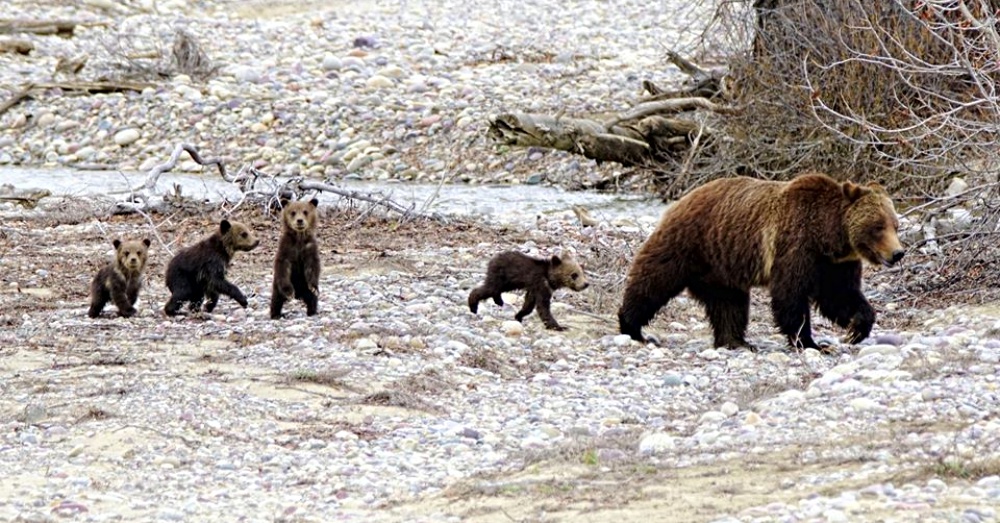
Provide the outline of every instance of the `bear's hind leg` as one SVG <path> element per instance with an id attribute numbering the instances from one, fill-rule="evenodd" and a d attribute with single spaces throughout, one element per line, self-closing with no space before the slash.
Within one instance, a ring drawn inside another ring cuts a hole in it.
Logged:
<path id="1" fill-rule="evenodd" d="M 752 347 L 744 338 L 749 321 L 750 296 L 748 292 L 737 289 L 718 286 L 710 286 L 702 284 L 693 284 L 688 288 L 692 295 L 704 305 L 706 313 L 713 328 L 714 346 L 734 348 L 739 347 Z"/>

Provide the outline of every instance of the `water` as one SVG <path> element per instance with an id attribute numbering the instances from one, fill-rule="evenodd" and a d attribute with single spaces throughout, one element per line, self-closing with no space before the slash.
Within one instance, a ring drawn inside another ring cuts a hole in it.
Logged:
<path id="1" fill-rule="evenodd" d="M 528 225 L 538 216 L 570 212 L 573 205 L 582 205 L 597 219 L 612 222 L 626 222 L 641 217 L 658 217 L 666 206 L 659 199 L 638 195 L 626 195 L 564 190 L 555 187 L 518 185 L 508 186 L 489 186 L 420 184 L 393 182 L 345 181 L 334 185 L 339 188 L 364 193 L 376 193 L 387 196 L 401 205 L 425 212 L 460 217 L 479 217 L 500 223 Z M 10 184 L 19 190 L 48 189 L 56 196 L 111 196 L 124 200 L 130 188 L 141 185 L 146 179 L 146 173 L 111 171 L 84 171 L 61 168 L 48 169 L 3 167 L 0 171 L 0 184 Z M 238 200 L 242 194 L 237 187 L 221 179 L 213 169 L 210 174 L 164 173 L 157 182 L 158 191 L 172 191 L 176 184 L 186 197 L 213 201 Z M 339 200 L 337 195 L 321 194 L 320 201 L 329 203 Z"/>

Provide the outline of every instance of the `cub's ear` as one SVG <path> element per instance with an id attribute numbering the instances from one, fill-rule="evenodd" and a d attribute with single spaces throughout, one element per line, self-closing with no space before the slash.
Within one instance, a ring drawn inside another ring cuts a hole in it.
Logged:
<path id="1" fill-rule="evenodd" d="M 314 198 L 308 202 L 313 208 L 317 207 L 319 202 L 318 199 L 319 198 Z"/>
<path id="2" fill-rule="evenodd" d="M 553 266 L 558 266 L 562 264 L 562 260 L 559 255 L 552 255 L 551 260 L 552 267 Z"/>
<path id="3" fill-rule="evenodd" d="M 283 209 L 288 206 L 288 204 L 292 201 L 287 197 L 283 196 L 278 199 L 278 203 L 280 208 Z"/>
<path id="4" fill-rule="evenodd" d="M 230 229 L 231 228 L 231 224 L 227 219 L 223 219 L 220 223 L 220 231 L 222 234 L 226 234 Z"/>
<path id="5" fill-rule="evenodd" d="M 114 239 L 112 243 L 114 248 L 117 250 L 122 243 L 119 239 Z"/>
<path id="6" fill-rule="evenodd" d="M 856 184 L 850 181 L 846 181 L 842 183 L 843 194 L 847 198 L 848 202 L 853 203 L 863 196 L 871 192 L 871 189 Z"/>
<path id="7" fill-rule="evenodd" d="M 142 242 L 147 248 L 151 246 L 151 240 L 147 238 L 146 238 L 142 240 Z"/>

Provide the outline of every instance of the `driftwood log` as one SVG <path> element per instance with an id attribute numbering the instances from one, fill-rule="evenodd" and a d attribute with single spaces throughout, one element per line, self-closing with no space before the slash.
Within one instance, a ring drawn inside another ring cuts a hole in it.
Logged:
<path id="1" fill-rule="evenodd" d="M 71 91 L 91 93 L 110 93 L 132 91 L 140 92 L 148 87 L 154 87 L 152 83 L 126 81 L 122 82 L 102 81 L 66 81 L 64 82 L 44 82 L 27 84 L 5 101 L 0 104 L 0 115 L 30 96 L 34 90 L 57 88 L 67 91 Z"/>
<path id="2" fill-rule="evenodd" d="M 648 81 L 643 83 L 643 89 L 648 95 L 640 100 L 630 111 L 601 120 L 528 113 L 508 113 L 497 116 L 489 122 L 488 135 L 498 143 L 512 146 L 549 148 L 579 154 L 598 162 L 613 161 L 628 167 L 637 167 L 658 170 L 665 164 L 686 165 L 691 149 L 707 142 L 718 133 L 697 111 L 726 115 L 738 113 L 742 108 L 726 104 L 728 89 L 724 69 L 705 69 L 673 53 L 669 53 L 668 59 L 692 79 L 681 90 L 667 91 Z"/>
<path id="3" fill-rule="evenodd" d="M 55 35 L 63 37 L 69 37 L 73 36 L 77 26 L 89 27 L 100 26 L 107 26 L 108 22 L 84 22 L 68 20 L 50 20 L 0 19 L 0 34 L 10 34 L 27 33 L 41 35 Z"/>
<path id="4" fill-rule="evenodd" d="M 34 50 L 34 44 L 28 40 L 12 39 L 2 39 L 0 42 L 0 53 L 13 53 L 27 55 Z"/>

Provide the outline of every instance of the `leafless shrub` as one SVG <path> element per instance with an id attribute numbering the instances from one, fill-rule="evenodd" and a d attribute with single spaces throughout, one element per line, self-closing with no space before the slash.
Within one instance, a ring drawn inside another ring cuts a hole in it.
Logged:
<path id="1" fill-rule="evenodd" d="M 439 370 L 432 368 L 427 368 L 419 372 L 408 376 L 399 381 L 399 386 L 404 390 L 420 394 L 439 394 L 445 391 L 454 389 L 455 385 L 448 377 L 443 375 Z"/>
<path id="2" fill-rule="evenodd" d="M 124 78 L 152 80 L 184 74 L 200 80 L 208 79 L 218 71 L 219 65 L 214 64 L 193 35 L 177 27 L 168 38 L 158 27 L 149 26 L 126 26 L 103 41 L 109 65 Z M 168 52 L 166 48 L 166 40 L 172 37 L 172 44 Z"/>
<path id="3" fill-rule="evenodd" d="M 509 374 L 509 366 L 492 350 L 484 348 L 474 348 L 463 353 L 458 360 L 458 364 L 468 367 L 481 369 L 494 374 L 500 375 Z"/>
<path id="4" fill-rule="evenodd" d="M 568 463 L 591 465 L 634 467 L 637 463 L 646 461 L 638 452 L 638 445 L 642 435 L 642 429 L 613 429 L 596 436 L 578 436 L 567 439 L 560 444 L 550 446 L 540 449 L 527 449 L 513 455 L 511 460 L 526 467 L 542 462 L 559 464 Z M 608 458 L 614 456 L 613 460 Z"/>
<path id="5" fill-rule="evenodd" d="M 360 403 L 370 405 L 396 407 L 407 409 L 418 410 L 426 412 L 437 412 L 441 410 L 421 398 L 416 394 L 410 391 L 393 389 L 395 390 L 384 390 L 369 394 L 360 399 Z"/>
<path id="6" fill-rule="evenodd" d="M 305 369 L 300 369 L 292 372 L 285 376 L 285 383 L 309 383 L 327 386 L 347 390 L 351 390 L 355 388 L 343 380 L 350 372 L 350 370 L 344 369 L 319 370 Z"/>

